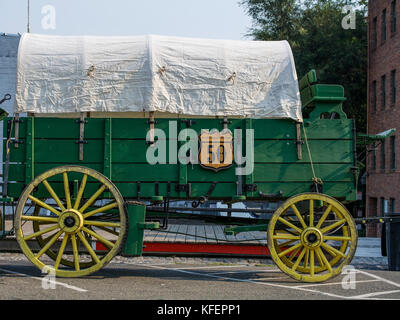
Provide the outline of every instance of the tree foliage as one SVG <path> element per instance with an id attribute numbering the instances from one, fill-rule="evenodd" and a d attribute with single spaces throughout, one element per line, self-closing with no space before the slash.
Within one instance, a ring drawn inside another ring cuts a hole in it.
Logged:
<path id="1" fill-rule="evenodd" d="M 253 21 L 253 26 L 250 30 L 250 35 L 256 40 L 288 40 L 293 51 L 299 78 L 312 69 L 316 69 L 320 83 L 339 84 L 344 85 L 347 100 L 344 104 L 344 109 L 348 116 L 356 120 L 358 131 L 366 131 L 367 73 L 367 24 L 365 19 L 367 0 L 242 0 L 241 4 Z M 352 5 L 356 10 L 356 29 L 344 29 L 341 22 L 347 13 L 342 12 L 344 5 Z"/>

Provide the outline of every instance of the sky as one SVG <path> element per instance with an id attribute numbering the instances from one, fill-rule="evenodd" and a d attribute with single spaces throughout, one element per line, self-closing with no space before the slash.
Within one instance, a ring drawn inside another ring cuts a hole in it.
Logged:
<path id="1" fill-rule="evenodd" d="M 152 34 L 201 38 L 241 40 L 249 40 L 252 38 L 246 36 L 251 26 L 251 20 L 246 14 L 244 8 L 239 5 L 239 0 L 86 0 L 30 0 L 30 32 L 43 34 L 66 35 L 141 35 Z M 0 32 L 11 33 L 24 33 L 27 29 L 27 0 L 0 0 Z"/>

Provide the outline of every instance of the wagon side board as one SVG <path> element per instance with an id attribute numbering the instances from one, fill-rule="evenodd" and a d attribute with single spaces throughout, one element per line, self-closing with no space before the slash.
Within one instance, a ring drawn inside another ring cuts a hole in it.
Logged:
<path id="1" fill-rule="evenodd" d="M 209 192 L 209 199 L 231 200 L 240 194 L 245 195 L 247 200 L 263 199 L 276 195 L 285 198 L 311 190 L 313 174 L 311 163 L 314 167 L 315 176 L 322 180 L 323 193 L 344 200 L 356 200 L 356 176 L 354 172 L 354 129 L 353 121 L 348 119 L 321 119 L 305 120 L 304 125 L 307 137 L 306 144 L 303 127 L 291 120 L 275 119 L 229 119 L 228 127 L 233 133 L 235 129 L 254 129 L 254 171 L 249 175 L 240 178 L 235 174 L 236 162 L 229 168 L 216 171 L 206 169 L 197 164 L 169 163 L 174 155 L 170 155 L 168 144 L 177 137 L 170 132 L 170 121 L 175 122 L 178 131 L 189 127 L 199 135 L 202 129 L 214 129 L 222 130 L 224 126 L 222 119 L 156 119 L 155 128 L 164 130 L 167 146 L 167 163 L 151 165 L 146 161 L 146 150 L 151 148 L 146 140 L 149 124 L 147 118 L 87 118 L 84 127 L 84 139 L 80 142 L 80 126 L 79 119 L 65 118 L 25 117 L 19 122 L 18 145 L 9 142 L 8 196 L 17 199 L 25 186 L 32 181 L 34 177 L 52 168 L 63 165 L 78 165 L 92 168 L 104 174 L 117 186 L 124 198 L 141 199 L 150 199 L 155 196 L 169 197 L 176 199 L 196 199 L 206 196 Z M 12 118 L 6 118 L 3 137 L 7 137 L 7 127 L 10 131 L 13 138 L 15 126 L 11 128 Z M 62 181 L 53 181 L 53 188 L 62 193 Z M 36 192 L 38 197 L 48 197 L 47 190 L 39 188 Z M 90 196 L 95 190 L 88 184 L 84 196 Z M 79 160 L 79 145 L 83 143 L 83 160 Z M 246 135 L 242 134 L 243 155 L 245 155 Z M 6 151 L 6 138 L 3 139 L 4 149 Z M 237 186 L 240 180 L 242 187 L 240 191 Z"/>

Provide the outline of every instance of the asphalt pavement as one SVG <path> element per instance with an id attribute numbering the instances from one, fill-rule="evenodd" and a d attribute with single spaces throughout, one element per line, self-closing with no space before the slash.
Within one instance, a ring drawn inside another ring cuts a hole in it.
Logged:
<path id="1" fill-rule="evenodd" d="M 341 275 L 325 283 L 315 284 L 299 283 L 281 272 L 267 259 L 220 259 L 161 257 L 144 257 L 130 258 L 116 257 L 109 265 L 92 275 L 76 279 L 62 278 L 48 279 L 20 253 L 1 253 L 0 258 L 0 300 L 26 299 L 51 300 L 165 300 L 333 300 L 365 300 L 400 299 L 400 273 L 377 268 L 372 265 L 361 267 L 354 265 L 354 276 L 351 283 L 346 275 Z"/>

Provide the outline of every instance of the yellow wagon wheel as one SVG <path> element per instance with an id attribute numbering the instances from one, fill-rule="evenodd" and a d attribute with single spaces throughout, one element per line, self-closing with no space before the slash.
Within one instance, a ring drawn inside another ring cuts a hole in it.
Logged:
<path id="1" fill-rule="evenodd" d="M 271 256 L 280 269 L 294 279 L 306 282 L 322 282 L 340 274 L 344 266 L 350 263 L 354 255 L 357 244 L 357 232 L 354 220 L 348 211 L 340 202 L 329 196 L 316 193 L 303 193 L 295 196 L 287 200 L 273 215 L 268 226 L 268 245 Z"/>
<path id="2" fill-rule="evenodd" d="M 121 250 L 126 236 L 127 221 L 123 198 L 113 183 L 103 175 L 94 170 L 78 166 L 62 166 L 50 170 L 40 175 L 27 185 L 20 197 L 17 205 L 15 222 L 16 238 L 23 252 L 32 263 L 42 270 L 53 271 L 56 276 L 67 277 L 77 277 L 90 274 L 102 268 Z M 56 204 L 47 203 L 34 196 L 36 192 L 43 194 L 47 192 Z M 88 241 L 89 236 L 95 241 L 103 244 L 105 252 L 100 254 L 92 248 L 92 241 Z M 35 240 L 39 242 L 40 250 L 35 253 L 30 240 Z M 44 210 L 36 210 L 32 213 L 24 208 L 38 206 Z M 77 186 L 74 197 L 71 188 L 71 183 Z M 66 254 L 69 249 L 72 254 Z"/>
<path id="3" fill-rule="evenodd" d="M 43 231 L 52 224 L 54 225 L 54 223 L 44 221 L 44 222 L 37 220 L 33 220 L 32 223 L 33 231 L 37 234 L 36 238 L 35 238 L 41 249 L 46 246 L 47 242 L 52 238 L 53 234 L 49 234 Z M 58 253 L 50 248 L 44 253 L 49 257 L 55 261 L 57 260 Z M 61 257 L 60 264 L 71 267 L 74 267 L 74 261 L 62 258 Z M 84 262 L 80 261 L 79 264 L 80 269 L 86 268 L 95 264 L 97 262 L 93 261 Z M 40 216 L 44 208 L 38 205 L 36 205 L 34 209 L 33 216 Z M 90 242 L 90 235 L 84 232 L 83 233 L 87 241 Z M 80 246 L 80 240 L 78 237 L 76 240 L 78 249 Z M 39 199 L 43 202 L 47 201 L 44 199 Z"/>

